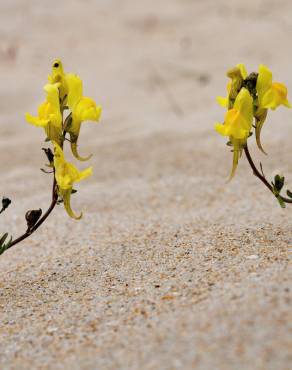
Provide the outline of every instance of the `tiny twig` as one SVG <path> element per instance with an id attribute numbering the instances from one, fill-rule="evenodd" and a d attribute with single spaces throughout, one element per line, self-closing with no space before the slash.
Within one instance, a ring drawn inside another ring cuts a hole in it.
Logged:
<path id="1" fill-rule="evenodd" d="M 265 175 L 263 169 L 262 163 L 260 161 L 260 167 L 261 173 L 265 179 Z"/>
<path id="2" fill-rule="evenodd" d="M 48 171 L 42 168 L 39 169 L 43 172 L 43 173 L 48 174 L 54 173 L 54 171 Z"/>

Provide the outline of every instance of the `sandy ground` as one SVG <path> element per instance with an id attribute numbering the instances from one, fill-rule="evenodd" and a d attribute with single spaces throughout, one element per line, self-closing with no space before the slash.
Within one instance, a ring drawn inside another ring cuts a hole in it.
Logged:
<path id="1" fill-rule="evenodd" d="M 0 369 L 133 369 L 150 370 L 193 369 L 216 370 L 234 369 L 289 370 L 292 362 L 291 269 L 292 207 L 282 211 L 273 198 L 252 175 L 244 158 L 233 183 L 225 184 L 232 159 L 223 139 L 213 131 L 213 122 L 222 120 L 224 111 L 216 105 L 215 96 L 225 94 L 225 69 L 243 61 L 252 72 L 262 61 L 272 69 L 277 80 L 284 81 L 292 91 L 291 0 L 270 1 L 122 0 L 70 1 L 2 0 L 0 7 L 0 142 L 1 167 L 0 194 L 11 196 L 14 205 L 1 217 L 1 229 L 17 236 L 25 227 L 23 215 L 27 209 L 45 207 L 49 204 L 50 177 L 37 170 L 44 165 L 42 148 L 43 131 L 24 123 L 25 111 L 35 112 L 43 97 L 42 88 L 54 57 L 61 57 L 67 70 L 82 75 L 86 94 L 95 98 L 104 108 L 102 123 L 84 125 L 80 143 L 80 153 L 95 153 L 91 161 L 95 174 L 89 181 L 82 183 L 73 201 L 74 208 L 86 212 L 81 222 L 70 220 L 60 206 L 36 234 L 0 257 Z M 270 157 L 258 156 L 269 175 L 282 171 L 292 185 L 291 139 L 292 131 L 292 112 L 283 108 L 271 114 L 262 138 Z"/>

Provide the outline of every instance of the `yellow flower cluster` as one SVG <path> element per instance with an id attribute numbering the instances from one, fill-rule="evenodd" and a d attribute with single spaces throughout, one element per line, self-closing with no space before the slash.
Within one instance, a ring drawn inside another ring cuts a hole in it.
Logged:
<path id="1" fill-rule="evenodd" d="M 74 165 L 66 161 L 63 152 L 63 146 L 67 132 L 70 137 L 71 149 L 73 154 L 79 161 L 87 161 L 91 156 L 83 158 L 78 153 L 77 146 L 81 125 L 85 121 L 98 121 L 101 114 L 101 107 L 97 105 L 91 98 L 83 96 L 83 88 L 81 78 L 74 74 L 64 72 L 60 59 L 53 62 L 51 75 L 48 76 L 48 82 L 44 87 L 46 95 L 46 101 L 39 105 L 37 117 L 27 113 L 25 115 L 27 122 L 38 127 L 44 128 L 48 140 L 51 141 L 54 147 L 54 159 L 53 163 L 58 192 L 64 203 L 65 208 L 70 217 L 77 219 L 82 218 L 82 213 L 78 216 L 71 210 L 70 199 L 73 188 L 73 184 L 91 175 L 92 171 L 91 167 L 83 171 L 79 171 Z M 65 112 L 67 117 L 64 119 Z"/>
<path id="2" fill-rule="evenodd" d="M 265 65 L 260 65 L 258 73 L 254 73 L 248 74 L 243 64 L 239 64 L 227 72 L 227 76 L 231 79 L 227 86 L 227 97 L 217 97 L 217 102 L 222 106 L 228 109 L 223 123 L 216 123 L 215 128 L 217 132 L 224 136 L 228 136 L 230 143 L 233 147 L 233 164 L 230 179 L 234 176 L 238 163 L 240 157 L 249 137 L 252 135 L 253 121 L 255 119 L 255 131 L 257 146 L 264 152 L 260 139 L 260 133 L 267 116 L 268 109 L 274 110 L 281 105 L 291 108 L 287 96 L 287 89 L 284 84 L 272 81 L 272 73 Z"/>

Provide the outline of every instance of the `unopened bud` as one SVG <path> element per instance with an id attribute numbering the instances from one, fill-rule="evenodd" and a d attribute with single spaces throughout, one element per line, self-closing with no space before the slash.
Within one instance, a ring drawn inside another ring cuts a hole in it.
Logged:
<path id="1" fill-rule="evenodd" d="M 2 200 L 2 209 L 4 210 L 8 208 L 11 203 L 11 200 L 9 198 L 5 197 L 3 197 Z"/>
<path id="2" fill-rule="evenodd" d="M 37 222 L 41 216 L 42 214 L 42 210 L 40 209 L 38 210 L 30 210 L 26 212 L 25 217 L 27 224 L 28 229 L 31 229 Z"/>

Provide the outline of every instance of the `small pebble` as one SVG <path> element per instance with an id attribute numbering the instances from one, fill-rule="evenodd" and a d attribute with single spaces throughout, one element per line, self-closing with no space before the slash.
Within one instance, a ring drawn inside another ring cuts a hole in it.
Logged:
<path id="1" fill-rule="evenodd" d="M 245 258 L 247 259 L 254 260 L 259 258 L 259 256 L 254 254 L 252 255 L 250 255 Z"/>

